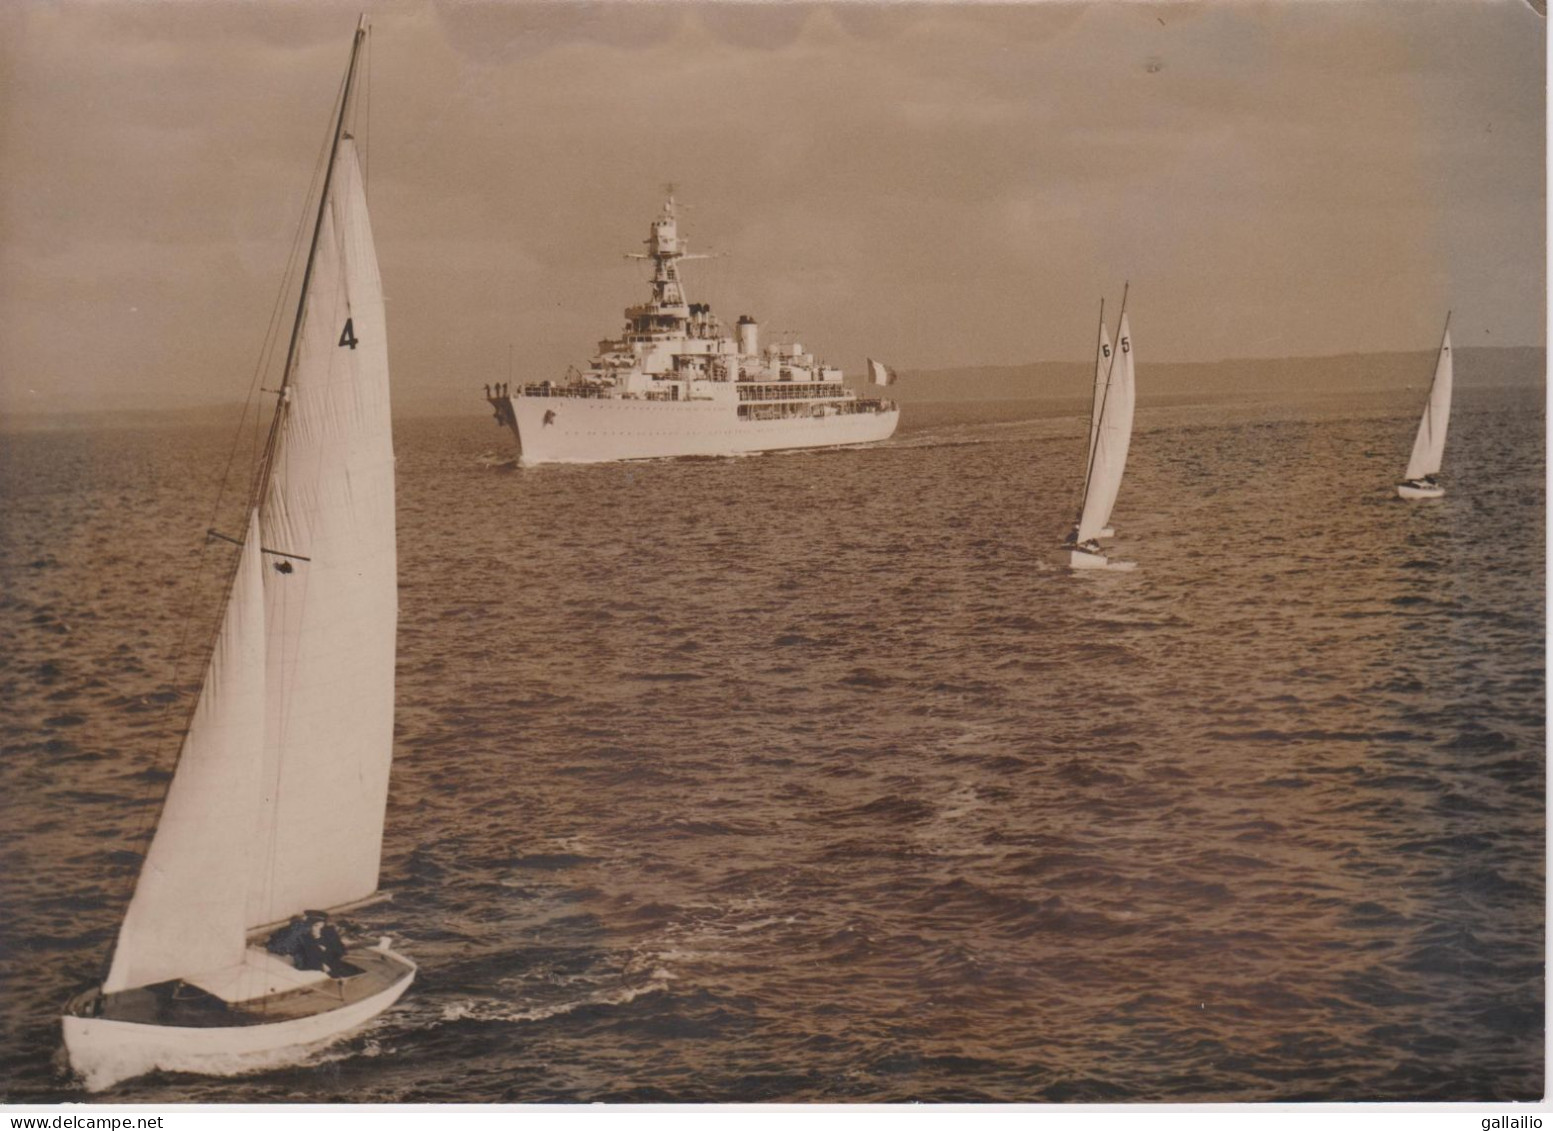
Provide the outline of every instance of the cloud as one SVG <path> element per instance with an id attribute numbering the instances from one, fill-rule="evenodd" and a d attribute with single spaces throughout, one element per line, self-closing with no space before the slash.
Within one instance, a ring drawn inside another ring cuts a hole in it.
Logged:
<path id="1" fill-rule="evenodd" d="M 1475 305 L 1497 342 L 1542 341 L 1543 23 L 1516 0 L 1480 3 L 912 4 L 669 4 L 390 2 L 376 9 L 356 128 L 369 158 L 373 221 L 390 296 L 396 383 L 462 396 L 468 368 L 495 363 L 515 340 L 537 374 L 583 359 L 645 289 L 620 253 L 638 248 L 667 181 L 678 182 L 693 243 L 731 256 L 686 268 L 691 291 L 790 329 L 824 356 L 855 366 L 870 352 L 907 367 L 1014 363 L 1086 350 L 1095 299 L 1130 278 L 1155 357 L 1215 358 L 1246 347 L 1295 354 L 1409 348 L 1445 305 Z M 350 5 L 24 1 L 1 13 L 0 66 L 10 90 L 0 114 L 0 379 L 58 369 L 58 340 L 100 327 L 66 352 L 81 372 L 134 371 L 150 396 L 184 390 L 267 313 L 327 128 L 356 13 Z M 219 327 L 219 342 L 191 345 L 203 326 Z"/>

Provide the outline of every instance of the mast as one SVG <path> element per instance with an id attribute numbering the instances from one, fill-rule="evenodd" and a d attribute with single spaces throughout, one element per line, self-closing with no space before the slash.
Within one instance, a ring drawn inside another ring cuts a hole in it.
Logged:
<path id="1" fill-rule="evenodd" d="M 1092 385 L 1092 398 L 1089 440 L 1086 461 L 1086 474 L 1080 493 L 1075 523 L 1081 515 L 1084 498 L 1087 493 L 1089 474 L 1089 467 L 1092 461 L 1097 438 L 1101 401 L 1100 383 L 1097 379 Z M 1104 319 L 1104 299 L 1102 295 L 1100 303 L 1096 348 L 1095 369 L 1098 378 L 1104 345 L 1105 326 Z"/>
<path id="2" fill-rule="evenodd" d="M 331 142 L 311 240 L 278 394 L 277 406 L 266 441 L 259 473 L 256 477 L 250 501 L 250 509 L 259 505 L 268 486 L 288 397 L 287 393 L 295 361 L 324 218 L 328 205 L 336 159 L 350 102 L 360 51 L 368 32 L 363 13 L 358 20 Z"/>

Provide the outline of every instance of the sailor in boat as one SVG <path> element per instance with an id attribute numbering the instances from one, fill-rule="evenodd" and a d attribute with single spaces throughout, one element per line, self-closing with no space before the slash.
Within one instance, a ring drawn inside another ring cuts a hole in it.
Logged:
<path id="1" fill-rule="evenodd" d="M 321 970 L 333 978 L 343 978 L 362 973 L 360 969 L 344 960 L 346 948 L 336 928 L 330 923 L 326 912 L 310 910 L 292 918 L 287 925 L 272 933 L 266 942 L 266 949 L 280 957 L 289 958 L 295 968 L 303 970 Z"/>
<path id="2" fill-rule="evenodd" d="M 1405 481 L 1403 486 L 1421 489 L 1434 489 L 1438 487 L 1438 483 L 1435 475 L 1431 474 L 1418 478 Z"/>
<path id="3" fill-rule="evenodd" d="M 1065 548 L 1078 550 L 1084 552 L 1097 554 L 1102 553 L 1102 548 L 1097 539 L 1093 538 L 1082 543 L 1078 543 L 1078 525 L 1076 524 L 1065 537 L 1062 544 Z"/>

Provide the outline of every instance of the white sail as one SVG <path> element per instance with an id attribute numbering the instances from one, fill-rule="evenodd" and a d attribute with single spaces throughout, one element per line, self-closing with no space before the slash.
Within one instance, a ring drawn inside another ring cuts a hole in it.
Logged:
<path id="1" fill-rule="evenodd" d="M 155 833 L 122 925 L 104 991 L 109 993 L 227 967 L 241 961 L 245 947 L 246 889 L 241 881 L 249 864 L 259 770 L 262 757 L 265 702 L 265 643 L 262 571 L 257 517 L 251 516 L 225 613 Z"/>
<path id="2" fill-rule="evenodd" d="M 1444 335 L 1428 400 L 1420 424 L 1404 477 L 1407 481 L 1437 474 L 1441 468 L 1449 421 L 1453 380 L 1453 364 L 1448 329 Z"/>
<path id="3" fill-rule="evenodd" d="M 1108 376 L 1112 367 L 1112 347 L 1103 320 L 1099 327 L 1099 338 L 1096 357 L 1096 368 L 1093 392 L 1091 422 L 1088 450 L 1086 460 L 1086 477 L 1093 466 L 1094 448 L 1099 426 L 1103 398 Z"/>
<path id="4" fill-rule="evenodd" d="M 1109 379 L 1099 391 L 1099 410 L 1086 493 L 1076 536 L 1079 544 L 1097 538 L 1108 524 L 1119 490 L 1130 444 L 1135 400 L 1133 357 L 1127 318 L 1123 313 L 1120 323 L 1114 361 L 1110 368 Z"/>
<path id="5" fill-rule="evenodd" d="M 261 521 L 265 546 L 291 555 L 264 571 L 268 650 L 268 702 L 259 817 L 250 868 L 248 925 L 276 922 L 306 908 L 327 908 L 368 896 L 377 886 L 392 744 L 394 660 L 397 613 L 394 487 L 384 310 L 381 285 L 355 146 L 348 136 L 341 141 L 323 216 L 295 364 Z"/>

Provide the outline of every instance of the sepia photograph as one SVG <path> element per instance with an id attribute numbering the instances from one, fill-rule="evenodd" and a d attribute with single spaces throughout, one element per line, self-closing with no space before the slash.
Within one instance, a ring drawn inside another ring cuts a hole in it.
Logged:
<path id="1" fill-rule="evenodd" d="M 4 1105 L 845 1105 L 1167 1105 L 1541 1102 L 1546 1091 L 1546 6 L 1543 0 L 774 0 L 15 0 L 0 7 L 0 1091 Z"/>

